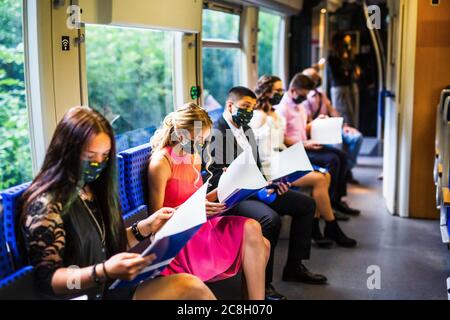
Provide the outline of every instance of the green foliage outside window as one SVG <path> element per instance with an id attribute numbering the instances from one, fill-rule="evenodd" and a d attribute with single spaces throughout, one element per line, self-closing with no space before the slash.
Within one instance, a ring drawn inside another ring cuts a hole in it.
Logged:
<path id="1" fill-rule="evenodd" d="M 32 167 L 28 125 L 28 119 L 25 90 L 24 75 L 24 60 L 22 26 L 22 0 L 0 0 L 0 37 L 0 190 L 31 180 L 32 176 Z"/>
<path id="2" fill-rule="evenodd" d="M 240 68 L 241 50 L 236 48 L 205 48 L 204 46 L 202 55 L 203 75 L 203 83 L 205 93 L 209 94 L 223 106 L 224 106 L 228 90 L 232 87 L 240 84 Z M 202 22 L 203 26 L 202 40 L 235 41 L 239 41 L 239 16 L 211 10 L 204 10 Z"/>
<path id="3" fill-rule="evenodd" d="M 278 64 L 279 58 L 280 30 L 281 18 L 280 16 L 260 11 L 259 16 L 258 48 L 258 76 L 267 75 L 275 75 L 279 76 Z"/>
<path id="4" fill-rule="evenodd" d="M 174 110 L 172 77 L 173 67 L 173 33 L 167 32 L 152 31 L 147 29 L 112 27 L 107 26 L 87 25 L 86 30 L 87 78 L 88 79 L 89 105 L 103 113 L 111 121 L 119 117 L 113 124 L 116 134 L 122 134 L 131 130 L 158 126 L 167 113 Z"/>

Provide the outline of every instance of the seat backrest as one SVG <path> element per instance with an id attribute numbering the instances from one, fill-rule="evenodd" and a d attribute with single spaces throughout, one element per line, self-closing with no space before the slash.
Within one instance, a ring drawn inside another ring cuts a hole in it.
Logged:
<path id="1" fill-rule="evenodd" d="M 139 207 L 128 212 L 123 216 L 125 227 L 130 227 L 133 223 L 144 219 L 148 217 L 148 206 L 144 205 L 139 206 Z"/>
<path id="2" fill-rule="evenodd" d="M 37 300 L 41 298 L 37 289 L 35 285 L 34 279 L 33 266 L 25 266 L 19 270 L 9 275 L 5 278 L 0 279 L 0 300 Z"/>
<path id="3" fill-rule="evenodd" d="M 1 278 L 9 274 L 14 270 L 15 266 L 20 266 L 22 262 L 20 258 L 19 246 L 17 242 L 16 227 L 16 221 L 19 214 L 19 210 L 21 209 L 21 197 L 25 191 L 30 186 L 30 182 L 1 191 L 3 207 L 3 216 L 0 220 L 0 252 L 0 269 L 0 278 Z"/>
<path id="4" fill-rule="evenodd" d="M 447 122 L 447 126 L 450 121 L 450 93 L 445 100 L 445 101 L 443 105 L 443 119 L 446 119 L 443 121 Z"/>
<path id="5" fill-rule="evenodd" d="M 117 150 L 115 151 L 120 152 L 129 148 L 128 136 L 125 134 L 115 135 L 116 149 Z"/>
<path id="6" fill-rule="evenodd" d="M 446 130 L 445 125 L 449 120 L 450 114 L 446 105 L 447 100 L 450 95 L 450 90 L 446 89 L 441 91 L 440 100 L 438 106 L 437 114 L 436 119 L 436 145 L 442 155 L 445 145 L 445 132 Z"/>
<path id="7" fill-rule="evenodd" d="M 118 186 L 119 196 L 121 204 L 122 213 L 124 214 L 128 212 L 130 210 L 130 206 L 128 201 L 126 189 L 125 184 L 125 169 L 124 160 L 122 156 L 117 154 L 118 179 Z"/>
<path id="8" fill-rule="evenodd" d="M 439 110 L 442 114 L 443 112 L 445 100 L 448 98 L 446 97 L 450 97 L 450 89 L 445 89 L 441 91 L 440 99 L 439 104 Z"/>
<path id="9" fill-rule="evenodd" d="M 12 273 L 13 272 L 13 268 L 10 255 L 7 249 L 6 242 L 4 234 L 4 229 L 3 224 L 4 223 L 0 223 L 0 279 L 2 279 L 6 277 Z M 0 212 L 0 218 L 1 222 L 3 222 L 3 217 Z"/>
<path id="10" fill-rule="evenodd" d="M 146 195 L 147 185 L 146 187 L 147 182 L 146 175 L 149 159 L 151 152 L 151 148 L 149 143 L 120 152 L 120 154 L 123 158 L 124 162 L 124 172 L 125 188 L 128 200 L 129 206 L 132 209 L 136 208 L 147 203 Z"/>
<path id="11" fill-rule="evenodd" d="M 218 108 L 210 111 L 208 113 L 212 121 L 215 122 L 219 119 L 220 116 L 222 116 L 224 110 L 222 108 Z"/>
<path id="12" fill-rule="evenodd" d="M 443 167 L 443 179 L 444 183 L 446 183 L 445 187 L 450 187 L 450 93 L 445 100 L 443 110 L 444 132 L 443 137 L 441 143 L 442 163 Z"/>

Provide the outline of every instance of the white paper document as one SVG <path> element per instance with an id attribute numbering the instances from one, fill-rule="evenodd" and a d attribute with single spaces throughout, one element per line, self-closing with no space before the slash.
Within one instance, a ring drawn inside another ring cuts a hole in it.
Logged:
<path id="1" fill-rule="evenodd" d="M 249 147 L 242 152 L 230 165 L 220 178 L 218 185 L 218 200 L 226 205 L 230 208 L 239 202 L 253 195 L 261 189 L 270 185 L 259 169 L 253 156 L 252 149 Z M 310 162 L 305 150 L 302 141 L 281 152 L 276 152 L 272 157 L 268 177 L 273 183 L 282 182 L 293 182 L 309 172 L 313 170 Z"/>
<path id="2" fill-rule="evenodd" d="M 316 119 L 312 122 L 311 129 L 311 139 L 319 144 L 324 144 L 322 145 L 331 144 L 342 144 L 342 135 L 343 117 L 328 117 L 330 118 Z"/>
<path id="3" fill-rule="evenodd" d="M 182 232 L 206 222 L 206 209 L 205 205 L 208 183 L 207 182 L 200 188 L 187 200 L 177 208 L 174 214 L 160 230 L 155 235 L 155 242 L 163 238 Z"/>
<path id="4" fill-rule="evenodd" d="M 258 190 L 266 186 L 267 182 L 259 169 L 253 156 L 251 147 L 248 147 L 235 159 L 221 176 L 218 185 L 218 199 L 220 202 L 224 202 L 235 194 L 238 190 Z"/>
<path id="5" fill-rule="evenodd" d="M 155 277 L 168 265 L 183 248 L 187 243 L 207 220 L 205 204 L 208 184 L 208 181 L 200 188 L 187 200 L 180 206 L 176 210 L 173 215 L 166 223 L 156 234 L 152 243 L 142 252 L 141 256 L 146 256 L 151 254 L 155 254 L 156 258 L 150 265 L 143 269 L 139 275 L 132 281 L 128 281 L 116 280 L 109 288 L 113 289 L 128 286 L 139 282 L 143 280 Z"/>
<path id="6" fill-rule="evenodd" d="M 275 152 L 271 158 L 270 165 L 268 172 L 269 179 L 272 180 L 282 179 L 297 172 L 302 172 L 306 173 L 314 170 L 310 162 L 302 142 L 300 142 L 292 146 L 281 152 Z"/>

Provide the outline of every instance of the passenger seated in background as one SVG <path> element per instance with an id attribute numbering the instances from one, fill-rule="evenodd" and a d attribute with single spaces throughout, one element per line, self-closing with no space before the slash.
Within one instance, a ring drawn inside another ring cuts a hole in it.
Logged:
<path id="1" fill-rule="evenodd" d="M 326 94 L 320 89 L 322 82 L 322 80 L 318 72 L 313 68 L 307 68 L 302 73 L 310 78 L 314 84 L 314 88 L 308 94 L 306 103 L 304 105 L 308 113 L 308 122 L 312 121 L 320 116 L 337 117 L 341 116 L 335 107 L 331 103 Z M 344 124 L 342 132 L 343 145 L 343 149 L 346 153 L 349 161 L 347 162 L 348 168 L 347 181 L 353 183 L 358 183 L 353 177 L 351 170 L 356 166 L 358 157 L 363 141 L 363 135 L 356 129 L 347 124 Z"/>
<path id="2" fill-rule="evenodd" d="M 250 126 L 253 130 L 255 134 L 259 149 L 259 155 L 263 167 L 267 170 L 270 165 L 270 160 L 274 152 L 279 152 L 287 148 L 284 144 L 285 120 L 277 114 L 273 108 L 273 103 L 278 104 L 282 98 L 283 92 L 283 87 L 281 79 L 275 76 L 263 75 L 258 81 L 255 91 L 257 95 L 257 102 L 253 117 Z M 295 187 L 312 187 L 312 196 L 316 203 L 316 212 L 313 224 L 312 238 L 319 247 L 329 247 L 334 243 L 330 239 L 334 240 L 339 245 L 345 247 L 354 247 L 357 243 L 354 239 L 348 238 L 338 225 L 333 212 L 330 199 L 328 192 L 331 178 L 329 172 L 323 173 L 314 170 L 291 184 Z M 319 219 L 322 217 L 327 222 L 324 230 L 325 238 L 321 233 Z"/>
<path id="3" fill-rule="evenodd" d="M 347 190 L 346 180 L 347 172 L 347 155 L 342 151 L 333 147 L 320 145 L 308 138 L 310 128 L 307 125 L 308 115 L 304 105 L 308 92 L 313 89 L 314 85 L 308 77 L 299 73 L 294 76 L 289 85 L 289 89 L 283 96 L 279 104 L 274 106 L 276 111 L 286 122 L 286 128 L 284 142 L 288 147 L 300 141 L 303 141 L 308 156 L 312 164 L 329 169 L 331 176 L 331 180 L 330 193 L 333 209 L 346 214 L 357 215 L 360 211 L 349 207 L 342 199 L 346 194 Z"/>
<path id="4" fill-rule="evenodd" d="M 86 107 L 76 107 L 69 110 L 58 124 L 49 147 L 41 170 L 24 195 L 24 204 L 21 216 L 21 225 L 30 264 L 35 267 L 35 282 L 42 297 L 47 299 L 68 298 L 84 295 L 91 299 L 215 299 L 214 294 L 197 278 L 187 274 L 149 280 L 133 286 L 111 290 L 107 289 L 115 279 L 132 280 L 155 259 L 154 255 L 142 257 L 138 254 L 124 252 L 138 243 L 130 228 L 125 229 L 118 200 L 116 177 L 116 152 L 113 131 L 106 119 L 98 112 Z M 174 209 L 162 208 L 149 217 L 139 222 L 137 226 L 141 235 L 145 237 L 159 230 L 172 215 Z"/>
<path id="5" fill-rule="evenodd" d="M 205 203 L 207 214 L 210 218 L 206 222 L 162 273 L 166 275 L 186 272 L 197 276 L 202 280 L 211 282 L 225 279 L 234 276 L 242 269 L 243 273 L 244 296 L 250 299 L 264 299 L 265 268 L 269 255 L 269 241 L 263 237 L 260 225 L 255 220 L 238 216 L 215 216 L 226 209 L 224 204 L 213 202 L 217 200 L 217 192 L 215 190 L 209 193 Z M 157 210 L 164 206 L 177 207 L 190 197 L 195 191 L 203 185 L 201 174 L 201 153 L 210 136 L 212 123 L 206 111 L 193 103 L 188 103 L 176 111 L 169 114 L 164 120 L 162 127 L 156 132 L 151 140 L 152 154 L 148 170 L 149 202 L 151 210 Z"/>
<path id="6" fill-rule="evenodd" d="M 278 184 L 277 189 L 277 196 L 274 202 L 268 203 L 263 202 L 256 197 L 241 202 L 235 207 L 229 210 L 226 214 L 238 215 L 255 219 L 261 224 L 264 236 L 270 241 L 271 247 L 270 258 L 266 270 L 266 299 L 275 300 L 286 299 L 283 295 L 277 292 L 272 285 L 274 256 L 274 252 L 279 236 L 281 225 L 280 215 L 292 215 L 287 263 L 284 268 L 282 279 L 286 281 L 295 281 L 316 284 L 324 284 L 328 281 L 324 275 L 311 273 L 301 261 L 310 259 L 312 222 L 315 211 L 315 204 L 312 198 L 298 192 L 289 190 L 289 186 L 285 184 Z M 231 164 L 233 160 L 247 148 L 251 147 L 257 164 L 261 169 L 255 138 L 252 130 L 248 125 L 252 117 L 254 108 L 256 104 L 256 96 L 250 89 L 243 87 L 234 87 L 229 91 L 223 116 L 214 123 L 214 129 L 211 144 L 212 163 L 210 169 L 213 175 L 210 180 L 212 188 L 216 188 L 223 170 Z M 275 192 L 272 188 L 269 193 Z"/>

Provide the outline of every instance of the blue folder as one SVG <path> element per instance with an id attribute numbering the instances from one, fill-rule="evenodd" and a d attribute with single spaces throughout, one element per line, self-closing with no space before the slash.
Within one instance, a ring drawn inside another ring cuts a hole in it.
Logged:
<path id="1" fill-rule="evenodd" d="M 240 190 L 235 190 L 228 198 L 223 201 L 228 209 L 230 209 L 240 202 L 247 199 L 252 196 L 256 194 L 260 189 L 255 189 L 257 190 L 251 189 L 238 189 Z"/>
<path id="2" fill-rule="evenodd" d="M 199 230 L 202 225 L 197 226 L 187 230 L 158 240 L 151 244 L 141 255 L 146 256 L 152 254 L 156 254 L 156 259 L 147 267 L 132 281 L 118 280 L 113 283 L 109 288 L 110 289 L 120 288 L 137 284 L 142 281 L 156 277 L 165 269 L 186 244 L 195 234 Z"/>
<path id="3" fill-rule="evenodd" d="M 257 194 L 261 189 L 240 189 L 232 193 L 227 199 L 223 200 L 229 210 L 231 208 L 240 202 L 245 200 Z M 273 183 L 277 183 L 281 182 L 286 183 L 291 183 L 297 180 L 310 172 L 311 171 L 298 171 L 277 179 L 272 180 Z"/>
<path id="4" fill-rule="evenodd" d="M 281 183 L 279 182 L 286 183 L 291 183 L 299 179 L 307 174 L 311 172 L 312 171 L 297 171 L 285 176 L 284 176 L 280 178 L 272 180 L 273 183 Z"/>

